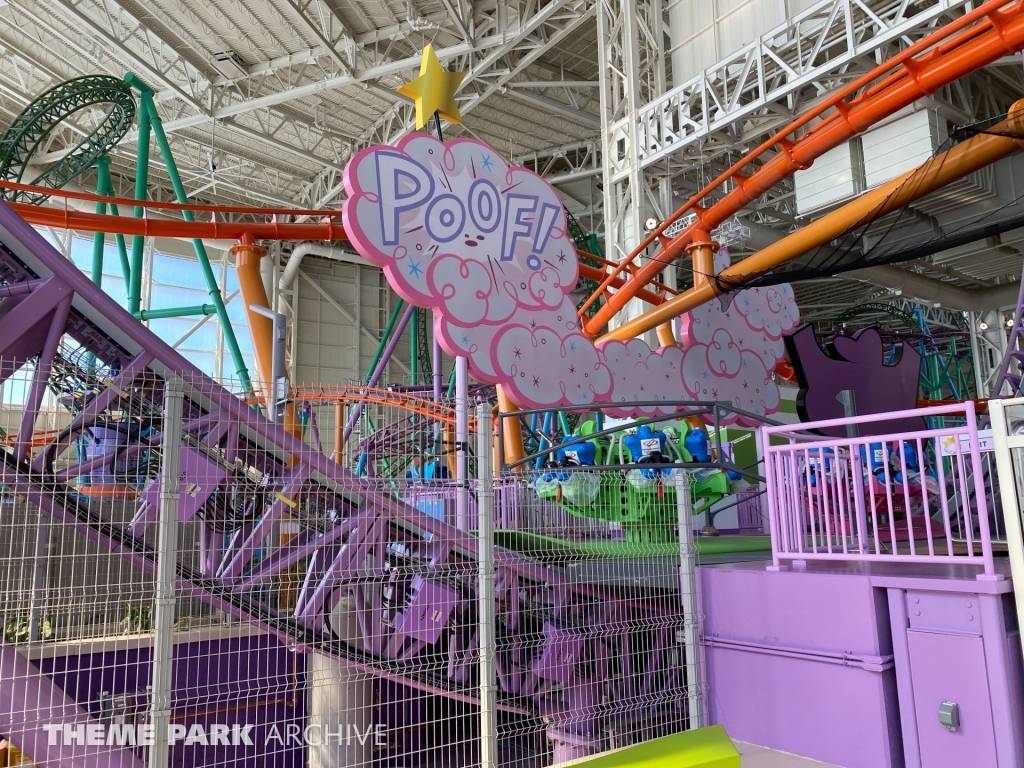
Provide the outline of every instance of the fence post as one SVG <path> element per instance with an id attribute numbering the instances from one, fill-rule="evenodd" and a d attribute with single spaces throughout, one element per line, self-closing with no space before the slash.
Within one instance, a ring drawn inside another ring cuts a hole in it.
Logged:
<path id="1" fill-rule="evenodd" d="M 152 686 L 150 709 L 153 739 L 149 754 L 149 768 L 167 768 L 169 755 L 168 733 L 171 713 L 171 677 L 173 662 L 173 629 L 175 609 L 175 599 L 180 460 L 182 436 L 183 386 L 179 378 L 168 378 L 165 383 L 163 415 L 162 454 L 160 481 L 160 509 L 158 527 L 157 562 L 154 604 Z"/>
<path id="2" fill-rule="evenodd" d="M 689 714 L 689 729 L 695 729 L 704 726 L 703 689 L 701 676 L 700 641 L 695 556 L 692 523 L 692 502 L 689 470 L 675 469 L 674 474 L 678 527 L 680 567 L 679 585 L 684 617 L 684 639 L 686 674 L 686 686 Z"/>
<path id="3" fill-rule="evenodd" d="M 997 475 L 993 487 L 998 486 L 1000 494 L 1011 576 L 1015 584 L 1024 584 L 1024 534 L 1022 536 L 1019 496 L 1019 484 L 1014 471 L 1013 458 L 1008 443 L 1009 429 L 1006 417 L 1004 400 L 993 399 L 989 401 L 988 409 L 990 417 L 993 436 L 993 444 Z M 1018 624 L 1024 617 L 1024 589 L 1014 589 Z"/>
<path id="4" fill-rule="evenodd" d="M 480 662 L 479 666 L 481 715 L 480 725 L 481 739 L 481 768 L 498 768 L 496 704 L 496 630 L 495 607 L 494 527 L 493 429 L 490 406 L 486 403 L 479 403 L 476 408 L 477 442 L 477 521 L 479 570 L 478 597 Z"/>
<path id="5" fill-rule="evenodd" d="M 977 424 L 975 405 L 973 401 L 969 400 L 964 404 L 970 443 L 970 456 L 973 478 L 984 568 L 983 574 L 979 575 L 979 580 L 1000 580 L 1004 577 L 995 573 L 989 524 L 986 493 L 984 483 Z M 965 500 L 965 509 L 969 509 L 969 500 Z"/>
<path id="6" fill-rule="evenodd" d="M 468 420 L 469 409 L 468 392 L 468 358 L 459 355 L 455 360 L 456 391 L 455 396 L 455 426 L 456 480 L 456 527 L 462 530 L 469 530 L 471 526 L 469 512 L 468 473 Z"/>

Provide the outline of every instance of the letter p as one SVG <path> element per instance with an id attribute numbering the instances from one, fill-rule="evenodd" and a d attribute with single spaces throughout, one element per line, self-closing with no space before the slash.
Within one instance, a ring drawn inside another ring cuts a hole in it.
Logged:
<path id="1" fill-rule="evenodd" d="M 405 155 L 397 152 L 374 151 L 379 192 L 379 207 L 383 241 L 384 245 L 397 245 L 398 241 L 400 213 L 420 207 L 433 196 L 434 189 L 434 181 L 432 176 L 422 165 Z"/>

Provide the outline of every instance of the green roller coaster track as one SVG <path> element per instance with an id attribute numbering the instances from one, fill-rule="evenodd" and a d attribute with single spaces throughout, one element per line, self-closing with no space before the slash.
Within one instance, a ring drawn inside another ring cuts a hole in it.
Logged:
<path id="1" fill-rule="evenodd" d="M 104 105 L 106 110 L 93 129 L 73 148 L 30 182 L 56 191 L 93 166 L 97 167 L 97 194 L 112 196 L 108 156 L 138 118 L 138 134 L 135 185 L 135 200 L 146 200 L 151 138 L 155 138 L 178 203 L 187 203 L 188 199 L 155 104 L 153 89 L 132 73 L 127 73 L 123 80 L 107 75 L 89 75 L 66 81 L 42 93 L 20 113 L 0 139 L 0 180 L 22 182 L 32 160 L 48 135 L 77 112 L 94 105 Z M 249 375 L 203 242 L 197 238 L 192 241 L 211 298 L 211 304 L 155 310 L 143 309 L 141 301 L 144 237 L 133 236 L 130 261 L 124 238 L 117 234 L 116 239 L 128 296 L 128 310 L 139 320 L 216 314 L 240 384 L 246 392 L 252 389 Z M 94 237 L 92 279 L 99 286 L 103 280 L 104 238 L 99 234 Z M 44 193 L 9 190 L 4 195 L 9 200 L 41 204 L 50 196 Z M 99 201 L 96 214 L 106 214 L 108 203 Z M 181 216 L 187 221 L 194 220 L 191 211 L 185 210 Z M 144 209 L 135 206 L 134 215 L 141 218 Z M 110 212 L 117 216 L 117 206 L 109 204 Z"/>
<path id="2" fill-rule="evenodd" d="M 47 136 L 73 114 L 93 105 L 108 105 L 106 113 L 93 130 L 62 158 L 49 166 L 29 183 L 58 190 L 108 154 L 126 134 L 135 121 L 137 110 L 131 87 L 127 82 L 111 76 L 93 75 L 76 78 L 62 83 L 40 95 L 21 112 L 0 139 L 0 177 L 7 181 L 22 182 L 31 160 Z M 11 200 L 39 204 L 47 199 L 47 195 L 10 190 L 4 194 Z"/>

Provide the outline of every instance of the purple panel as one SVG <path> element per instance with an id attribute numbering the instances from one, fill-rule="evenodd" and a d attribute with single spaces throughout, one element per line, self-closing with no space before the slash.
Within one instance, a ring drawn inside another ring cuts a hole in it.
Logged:
<path id="1" fill-rule="evenodd" d="M 63 744 L 59 738 L 52 743 L 44 727 L 54 724 L 85 727 L 96 723 L 49 679 L 41 673 L 11 645 L 0 645 L 0 715 L 0 731 L 25 753 L 34 756 L 34 762 L 54 768 L 142 768 L 143 763 L 126 750 L 114 747 L 79 744 Z"/>
<path id="2" fill-rule="evenodd" d="M 838 336 L 823 353 L 817 343 L 812 326 L 808 324 L 784 340 L 801 388 L 797 401 L 797 408 L 802 422 L 843 418 L 845 414 L 842 406 L 836 398 L 843 390 L 854 390 L 857 415 L 863 415 L 913 409 L 917 403 L 921 357 L 909 344 L 902 344 L 895 357 L 895 365 L 886 365 L 881 338 L 877 330 L 872 328 L 863 330 L 850 337 Z M 861 436 L 925 429 L 924 419 L 917 417 L 861 424 L 858 430 Z M 846 437 L 845 426 L 836 426 L 819 430 L 824 434 L 836 437 Z"/>
<path id="3" fill-rule="evenodd" d="M 992 715 L 983 642 L 980 637 L 928 632 L 908 631 L 918 731 L 923 765 L 929 768 L 963 768 L 967 766 L 997 766 Z M 961 727 L 952 733 L 942 727 L 938 720 L 939 707 L 945 701 L 959 704 Z"/>
<path id="4" fill-rule="evenodd" d="M 567 684 L 571 683 L 574 678 L 576 665 L 580 658 L 587 639 L 577 631 L 558 628 L 546 621 L 543 629 L 544 639 L 541 655 L 531 664 L 531 668 L 538 677 Z"/>
<path id="5" fill-rule="evenodd" d="M 876 768 L 901 765 L 898 706 L 886 593 L 871 587 L 868 574 L 839 575 L 808 572 L 767 572 L 762 564 L 700 567 L 710 719 L 723 725 L 736 738 L 851 768 Z"/>
<path id="6" fill-rule="evenodd" d="M 412 595 L 405 610 L 396 616 L 395 627 L 399 633 L 431 644 L 438 640 L 458 601 L 458 595 L 456 591 L 442 584 L 416 576 L 411 585 Z"/>
<path id="7" fill-rule="evenodd" d="M 880 595 L 872 588 L 869 576 L 794 572 L 767 572 L 760 563 L 750 567 L 704 567 L 700 568 L 705 610 L 704 634 L 709 637 L 735 639 L 795 648 L 876 656 L 892 654 L 884 594 Z M 880 632 L 879 621 L 881 615 L 884 632 Z"/>
<path id="8" fill-rule="evenodd" d="M 212 746 L 176 744 L 170 750 L 170 768 L 216 765 L 231 768 L 300 768 L 306 764 L 303 747 L 283 746 L 272 738 L 266 746 L 273 725 L 284 735 L 288 724 L 305 725 L 305 656 L 294 654 L 269 634 L 246 637 L 176 644 L 174 650 L 172 705 L 174 722 L 188 727 L 198 723 L 208 729 L 214 724 L 255 726 L 249 734 L 254 746 Z M 150 648 L 135 649 L 46 659 L 41 662 L 42 671 L 51 676 L 54 682 L 96 717 L 102 717 L 101 692 L 107 691 L 117 696 L 144 690 L 150 681 Z"/>
<path id="9" fill-rule="evenodd" d="M 189 522 L 225 478 L 226 470 L 218 464 L 189 447 L 182 447 L 180 463 L 181 479 L 179 486 L 179 522 Z M 158 480 L 149 484 L 142 499 L 159 509 L 160 484 Z"/>
<path id="10" fill-rule="evenodd" d="M 981 636 L 982 626 L 979 599 L 977 595 L 947 592 L 908 590 L 906 595 L 909 624 L 911 629 L 950 632 Z"/>
<path id="11" fill-rule="evenodd" d="M 710 647 L 705 649 L 710 723 L 723 725 L 731 737 L 849 768 L 888 768 L 902 765 L 898 739 L 890 737 L 890 730 L 898 721 L 895 682 L 892 670 L 882 673 L 804 658 L 773 655 L 731 648 Z"/>

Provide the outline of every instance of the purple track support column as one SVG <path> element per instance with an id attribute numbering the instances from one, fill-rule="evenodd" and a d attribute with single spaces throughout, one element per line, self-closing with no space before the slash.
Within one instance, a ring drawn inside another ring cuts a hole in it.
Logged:
<path id="1" fill-rule="evenodd" d="M 56 310 L 62 301 L 73 295 L 71 290 L 60 278 L 52 277 L 42 282 L 23 299 L 0 318 L 0 359 L 5 364 L 0 373 L 0 383 L 12 375 L 22 364 L 36 355 L 40 350 L 38 338 L 40 328 Z"/>
<path id="2" fill-rule="evenodd" d="M 411 318 L 415 307 L 410 304 L 406 309 L 393 333 L 392 337 L 367 383 L 368 388 L 376 386 L 386 367 L 401 337 Z M 347 441 L 363 410 L 363 403 L 359 402 L 354 408 L 344 429 L 342 446 L 336 446 L 335 451 L 340 452 Z"/>
<path id="3" fill-rule="evenodd" d="M 20 461 L 26 458 L 31 443 L 35 421 L 39 412 L 51 370 L 66 323 L 71 304 L 72 296 L 68 295 L 61 300 L 54 311 L 39 361 L 36 365 L 22 417 L 15 449 L 15 457 Z"/>

